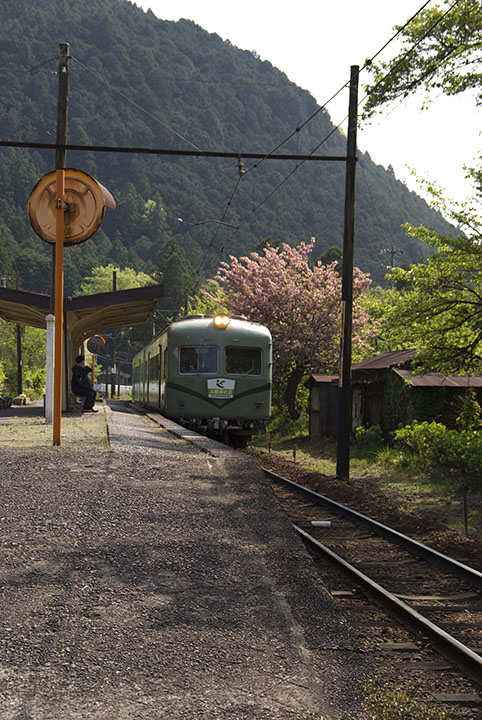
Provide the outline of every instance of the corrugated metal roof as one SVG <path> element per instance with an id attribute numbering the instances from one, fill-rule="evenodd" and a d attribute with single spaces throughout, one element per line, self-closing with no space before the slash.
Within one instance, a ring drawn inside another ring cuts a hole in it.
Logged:
<path id="1" fill-rule="evenodd" d="M 312 374 L 306 383 L 306 384 L 313 383 L 329 383 L 338 382 L 339 378 L 339 375 L 317 374 Z"/>
<path id="2" fill-rule="evenodd" d="M 435 372 L 419 375 L 413 375 L 411 371 L 394 368 L 394 372 L 414 387 L 456 387 L 461 388 L 478 387 L 482 387 L 482 376 L 448 376 L 441 373 Z"/>
<path id="3" fill-rule="evenodd" d="M 415 349 L 405 349 L 407 350 L 391 351 L 387 352 L 353 365 L 353 370 L 374 369 L 382 369 L 391 367 L 408 361 L 415 355 L 416 351 Z"/>

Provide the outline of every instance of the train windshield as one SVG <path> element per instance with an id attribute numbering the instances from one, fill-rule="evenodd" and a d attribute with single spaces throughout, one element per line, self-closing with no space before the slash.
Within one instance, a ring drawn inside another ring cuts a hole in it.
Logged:
<path id="1" fill-rule="evenodd" d="M 227 374 L 254 375 L 261 375 L 262 371 L 262 367 L 261 348 L 226 347 L 225 352 L 225 369 Z"/>
<path id="2" fill-rule="evenodd" d="M 200 373 L 204 374 L 215 373 L 218 371 L 218 354 L 217 347 L 213 346 L 192 346 L 180 348 L 180 374 L 195 374 Z"/>

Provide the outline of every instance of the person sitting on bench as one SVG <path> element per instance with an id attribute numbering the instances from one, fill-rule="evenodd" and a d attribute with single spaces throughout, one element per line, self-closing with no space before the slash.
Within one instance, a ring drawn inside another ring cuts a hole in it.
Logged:
<path id="1" fill-rule="evenodd" d="M 75 395 L 80 396 L 85 398 L 82 412 L 98 412 L 98 410 L 94 408 L 96 397 L 96 393 L 93 388 L 92 383 L 87 374 L 93 370 L 85 365 L 85 357 L 82 355 L 78 355 L 75 360 L 76 363 L 72 369 L 72 379 L 71 383 L 72 391 Z"/>

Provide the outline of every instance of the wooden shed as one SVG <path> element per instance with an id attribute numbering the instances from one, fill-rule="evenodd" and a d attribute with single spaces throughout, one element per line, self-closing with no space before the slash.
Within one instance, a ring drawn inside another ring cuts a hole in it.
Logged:
<path id="1" fill-rule="evenodd" d="M 416 352 L 415 348 L 384 353 L 352 366 L 352 427 L 379 425 L 386 436 L 395 429 L 416 419 L 442 422 L 450 427 L 454 427 L 456 418 L 460 410 L 460 397 L 470 388 L 474 389 L 480 402 L 482 402 L 482 376 L 449 376 L 438 372 L 416 375 L 412 372 L 411 361 Z M 313 374 L 306 383 L 310 390 L 309 407 L 309 427 L 310 437 L 324 436 L 337 437 L 338 375 Z"/>

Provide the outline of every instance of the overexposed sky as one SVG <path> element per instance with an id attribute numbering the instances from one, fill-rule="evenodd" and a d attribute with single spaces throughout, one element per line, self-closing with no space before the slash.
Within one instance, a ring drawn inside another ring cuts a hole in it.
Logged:
<path id="1" fill-rule="evenodd" d="M 135 0 L 136 4 L 146 10 L 150 8 L 158 18 L 167 20 L 190 19 L 208 31 L 215 33 L 243 50 L 253 50 L 285 73 L 289 79 L 312 94 L 320 105 L 350 79 L 350 65 L 363 66 L 365 59 L 374 55 L 393 35 L 393 25 L 402 24 L 422 6 L 424 0 L 302 0 L 245 0 L 241 3 L 232 3 L 227 0 Z M 482 110 L 476 108 L 474 99 L 466 95 L 455 97 L 434 97 L 430 109 L 421 111 L 422 95 L 392 107 L 389 112 L 385 111 L 359 130 L 358 145 L 363 152 L 368 151 L 375 162 L 386 167 L 391 163 L 398 179 L 402 180 L 412 189 L 423 194 L 410 172 L 411 167 L 422 177 L 436 182 L 444 188 L 448 197 L 462 201 L 472 193 L 470 184 L 464 179 L 463 164 L 471 165 L 482 145 Z M 348 111 L 348 90 L 344 90 L 327 108 L 336 126 L 345 119 Z M 392 42 L 378 59 L 388 60 L 397 53 L 397 44 Z M 364 72 L 360 79 L 359 99 L 364 95 L 362 87 L 370 78 Z M 429 7 L 438 3 L 433 0 Z"/>

